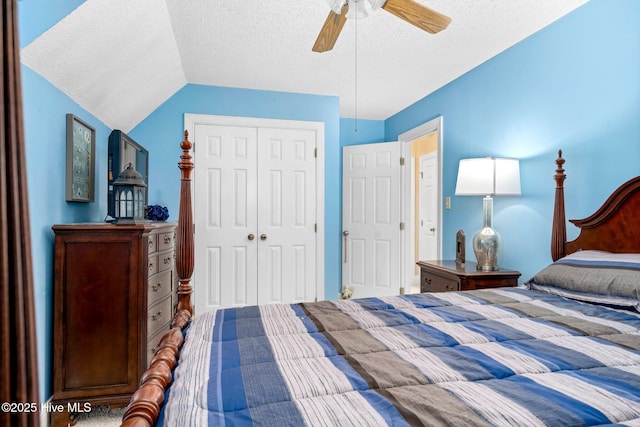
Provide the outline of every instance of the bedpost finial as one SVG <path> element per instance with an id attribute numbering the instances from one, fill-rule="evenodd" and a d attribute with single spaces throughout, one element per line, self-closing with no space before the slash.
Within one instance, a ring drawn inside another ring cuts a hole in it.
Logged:
<path id="1" fill-rule="evenodd" d="M 566 227 L 564 199 L 564 181 L 566 177 L 563 167 L 565 160 L 562 156 L 562 150 L 559 150 L 556 162 L 557 168 L 553 179 L 556 181 L 555 198 L 553 218 L 552 228 L 551 251 L 552 259 L 555 261 L 565 255 Z"/>
<path id="2" fill-rule="evenodd" d="M 180 146 L 183 151 L 182 155 L 180 157 L 180 161 L 178 165 L 182 172 L 182 180 L 190 180 L 190 173 L 194 166 L 190 152 L 193 146 L 191 142 L 188 138 L 188 130 L 184 130 L 184 140 L 180 142 Z"/>
<path id="3" fill-rule="evenodd" d="M 558 150 L 558 157 L 555 161 L 557 166 L 556 173 L 554 177 L 557 182 L 559 178 L 560 179 L 564 180 L 565 177 L 566 179 L 566 175 L 564 175 L 564 171 L 563 166 L 565 162 L 565 160 L 562 156 L 562 150 Z"/>
<path id="4" fill-rule="evenodd" d="M 184 150 L 186 151 L 191 149 L 192 145 L 191 141 L 189 141 L 189 135 L 188 130 L 185 130 L 184 133 L 184 140 L 180 143 L 180 147 Z"/>

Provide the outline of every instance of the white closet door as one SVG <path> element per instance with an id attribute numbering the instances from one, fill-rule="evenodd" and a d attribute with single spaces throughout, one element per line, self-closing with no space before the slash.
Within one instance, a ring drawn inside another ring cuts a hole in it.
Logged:
<path id="1" fill-rule="evenodd" d="M 354 289 L 354 297 L 398 295 L 400 287 L 400 159 L 400 144 L 395 142 L 347 146 L 343 148 L 343 284 Z"/>
<path id="2" fill-rule="evenodd" d="M 317 297 L 322 251 L 318 250 L 318 234 L 315 229 L 318 213 L 318 183 L 322 181 L 318 176 L 316 149 L 320 136 L 317 128 L 291 128 L 195 123 L 193 129 L 195 170 L 194 177 L 195 264 L 194 273 L 194 301 L 196 313 L 227 307 L 283 302 L 312 301 Z"/>
<path id="3" fill-rule="evenodd" d="M 256 128 L 207 125 L 196 125 L 193 138 L 197 152 L 194 178 L 195 192 L 195 227 L 196 239 L 195 262 L 198 267 L 195 271 L 194 279 L 196 290 L 194 299 L 196 314 L 222 307 L 240 306 L 257 303 L 257 247 L 259 239 L 257 235 L 257 132 Z"/>
<path id="4" fill-rule="evenodd" d="M 314 154 L 316 146 L 316 132 L 312 130 L 260 128 L 258 132 L 258 240 L 258 304 L 281 302 L 313 301 L 316 294 L 316 234 L 315 230 L 316 212 L 316 164 Z"/>

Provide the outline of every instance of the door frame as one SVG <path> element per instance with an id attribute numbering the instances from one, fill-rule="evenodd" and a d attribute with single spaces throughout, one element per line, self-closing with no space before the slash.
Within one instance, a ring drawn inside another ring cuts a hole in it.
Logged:
<path id="1" fill-rule="evenodd" d="M 325 162 L 324 158 L 325 138 L 325 123 L 321 122 L 290 120 L 228 116 L 184 113 L 184 128 L 192 137 L 191 142 L 195 151 L 195 125 L 237 126 L 244 127 L 292 129 L 301 129 L 315 131 L 317 136 L 316 141 L 316 221 L 317 227 L 315 268 L 316 266 L 316 288 L 315 297 L 316 301 L 325 299 L 324 267 L 325 259 L 325 253 L 324 249 L 325 243 L 324 190 L 324 184 Z M 198 195 L 194 191 L 194 179 L 192 179 L 192 208 L 194 208 L 195 199 Z M 197 240 L 197 234 L 193 237 Z"/>
<path id="2" fill-rule="evenodd" d="M 436 238 L 437 242 L 437 260 L 442 257 L 442 232 L 443 198 L 442 182 L 443 168 L 443 116 L 439 116 L 427 122 L 399 135 L 398 140 L 402 145 L 401 149 L 402 155 L 405 159 L 411 159 L 411 144 L 415 140 L 431 133 L 437 133 L 437 162 L 438 172 L 437 201 L 438 205 Z M 413 178 L 411 175 L 412 167 L 404 167 L 401 173 L 401 217 L 406 229 L 401 234 L 401 261 L 402 265 L 401 272 L 401 292 L 404 292 L 405 288 L 410 288 L 415 266 L 413 262 L 414 256 L 413 242 L 414 228 L 411 219 L 413 196 L 411 183 Z"/>

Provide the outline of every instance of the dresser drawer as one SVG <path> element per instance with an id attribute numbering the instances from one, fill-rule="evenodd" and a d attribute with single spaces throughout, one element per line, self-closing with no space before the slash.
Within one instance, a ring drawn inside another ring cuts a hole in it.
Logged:
<path id="1" fill-rule="evenodd" d="M 164 271 L 173 267 L 174 263 L 174 250 L 169 250 L 171 251 L 166 251 L 158 254 L 157 263 L 158 261 L 158 272 Z"/>
<path id="2" fill-rule="evenodd" d="M 454 277 L 447 277 L 422 270 L 421 273 L 421 284 L 420 288 L 421 292 L 441 292 L 456 291 L 460 290 L 460 282 L 458 278 Z"/>
<path id="3" fill-rule="evenodd" d="M 166 233 L 159 233 L 157 236 L 158 239 L 157 248 L 158 251 L 161 251 L 173 248 L 174 246 L 174 239 L 175 233 L 173 232 L 170 232 Z"/>
<path id="4" fill-rule="evenodd" d="M 171 320 L 172 310 L 171 296 L 167 295 L 164 299 L 155 304 L 148 309 L 147 320 L 147 336 L 152 336 L 164 325 Z"/>
<path id="5" fill-rule="evenodd" d="M 153 254 L 148 256 L 148 262 L 147 266 L 148 270 L 148 275 L 149 277 L 157 273 L 158 271 L 158 256 L 157 254 Z"/>
<path id="6" fill-rule="evenodd" d="M 152 254 L 156 252 L 157 250 L 157 234 L 150 234 L 148 237 L 148 254 Z"/>
<path id="7" fill-rule="evenodd" d="M 158 349 L 160 345 L 161 340 L 164 335 L 169 329 L 170 324 L 168 322 L 162 327 L 152 336 L 151 336 L 147 342 L 147 357 L 146 359 L 148 367 L 153 357 Z"/>
<path id="8" fill-rule="evenodd" d="M 168 270 L 155 275 L 149 278 L 148 289 L 148 305 L 150 306 L 154 304 L 165 296 L 171 292 L 172 284 L 172 270 Z"/>

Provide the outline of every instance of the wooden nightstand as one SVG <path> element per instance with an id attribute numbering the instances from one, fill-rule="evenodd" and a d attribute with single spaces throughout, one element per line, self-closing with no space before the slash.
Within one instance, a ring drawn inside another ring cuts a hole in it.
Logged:
<path id="1" fill-rule="evenodd" d="M 420 278 L 420 292 L 440 292 L 466 290 L 501 287 L 511 287 L 516 286 L 521 272 L 504 269 L 497 271 L 484 272 L 476 270 L 476 263 L 468 262 L 463 266 L 457 266 L 455 260 L 439 260 L 435 261 L 417 261 L 421 271 Z"/>

